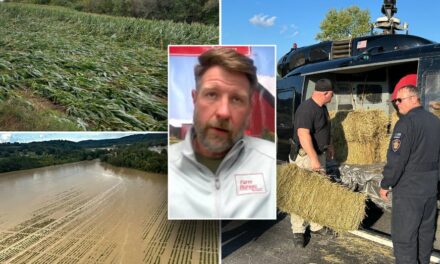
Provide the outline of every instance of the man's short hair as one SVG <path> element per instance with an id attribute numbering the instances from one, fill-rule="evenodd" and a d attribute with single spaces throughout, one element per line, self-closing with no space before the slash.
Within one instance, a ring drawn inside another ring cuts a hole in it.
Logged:
<path id="1" fill-rule="evenodd" d="M 328 79 L 319 79 L 316 83 L 315 87 L 315 91 L 321 92 L 334 91 L 332 82 Z"/>
<path id="2" fill-rule="evenodd" d="M 415 95 L 416 95 L 416 97 L 420 99 L 420 90 L 417 86 L 411 85 L 405 85 L 407 86 L 403 86 L 398 90 L 402 89 L 406 89 L 411 93 Z"/>
<path id="3" fill-rule="evenodd" d="M 223 47 L 219 48 L 214 48 L 207 51 L 202 54 L 198 58 L 199 64 L 195 66 L 194 71 L 196 84 L 196 88 L 199 89 L 199 82 L 202 77 L 206 71 L 210 68 L 214 66 L 219 66 L 228 71 L 235 73 L 240 73 L 245 74 L 250 83 L 251 93 L 252 95 L 252 90 L 256 89 L 258 83 L 256 73 L 256 68 L 253 63 L 253 60 L 246 56 L 238 52 L 232 48 Z"/>

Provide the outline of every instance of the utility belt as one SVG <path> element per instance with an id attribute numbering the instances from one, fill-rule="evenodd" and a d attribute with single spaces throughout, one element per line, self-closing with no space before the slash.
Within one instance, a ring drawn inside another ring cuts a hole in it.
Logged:
<path id="1" fill-rule="evenodd" d="M 293 141 L 295 140 L 289 139 L 289 141 L 291 148 L 289 155 L 290 159 L 293 161 L 295 161 L 298 155 L 302 157 L 306 156 L 307 154 L 305 150 L 298 144 L 297 144 Z M 328 147 L 329 146 L 324 146 L 322 150 L 317 150 L 317 155 L 319 155 L 323 154 L 327 151 Z"/>

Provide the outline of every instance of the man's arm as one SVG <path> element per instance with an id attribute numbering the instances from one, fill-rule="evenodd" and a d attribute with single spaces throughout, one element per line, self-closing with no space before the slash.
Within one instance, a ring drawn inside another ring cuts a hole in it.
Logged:
<path id="1" fill-rule="evenodd" d="M 317 171 L 321 169 L 321 165 L 319 161 L 318 156 L 314 148 L 311 135 L 309 129 L 303 128 L 298 128 L 297 131 L 301 147 L 302 147 L 309 157 L 311 161 L 311 169 Z"/>

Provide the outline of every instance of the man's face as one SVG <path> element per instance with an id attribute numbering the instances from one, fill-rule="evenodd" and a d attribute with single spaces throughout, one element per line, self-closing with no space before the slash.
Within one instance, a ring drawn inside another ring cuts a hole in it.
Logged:
<path id="1" fill-rule="evenodd" d="M 404 115 L 406 114 L 417 105 L 417 96 L 413 93 L 408 90 L 408 89 L 403 88 L 399 90 L 398 91 L 396 97 L 396 101 L 395 103 L 398 109 L 400 114 Z"/>
<path id="2" fill-rule="evenodd" d="M 325 93 L 325 104 L 330 103 L 332 101 L 333 95 L 333 91 L 328 91 L 326 92 Z"/>
<path id="3" fill-rule="evenodd" d="M 198 90 L 193 90 L 192 94 L 194 106 L 194 125 L 196 133 L 196 141 L 195 148 L 201 154 L 207 156 L 215 156 L 219 154 L 223 154 L 231 148 L 243 135 L 244 130 L 247 126 L 251 110 L 250 83 L 244 74 L 229 72 L 218 66 L 213 66 L 207 70 L 200 80 Z"/>

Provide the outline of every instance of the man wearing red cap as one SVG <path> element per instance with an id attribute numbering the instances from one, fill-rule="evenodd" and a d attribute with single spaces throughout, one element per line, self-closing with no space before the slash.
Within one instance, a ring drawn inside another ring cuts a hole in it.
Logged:
<path id="1" fill-rule="evenodd" d="M 384 168 L 380 192 L 381 198 L 388 201 L 388 194 L 392 189 L 392 212 L 391 231 L 396 263 L 429 263 L 434 239 L 437 207 L 437 186 L 439 178 L 440 132 L 440 119 L 422 108 L 420 100 L 420 92 L 416 85 L 418 77 L 413 73 L 402 78 L 397 84 L 392 95 L 392 100 L 401 115 L 400 119 L 396 124 L 391 138 L 387 156 L 387 163 Z"/>
<path id="2" fill-rule="evenodd" d="M 413 86 L 417 86 L 417 75 L 415 74 L 408 74 L 400 79 L 398 83 L 396 85 L 391 97 L 392 100 L 395 100 L 397 95 L 397 92 L 402 88 L 409 85 Z"/>

